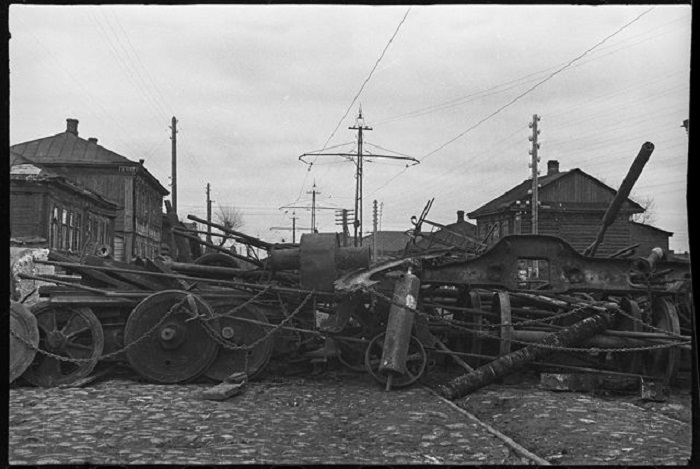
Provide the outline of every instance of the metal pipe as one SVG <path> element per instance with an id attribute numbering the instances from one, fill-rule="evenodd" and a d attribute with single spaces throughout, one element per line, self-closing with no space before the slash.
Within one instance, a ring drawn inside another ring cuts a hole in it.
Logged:
<path id="1" fill-rule="evenodd" d="M 206 241 L 202 240 L 196 236 L 177 231 L 172 231 L 175 235 L 189 239 L 190 239 L 210 248 L 240 260 L 254 264 L 262 268 L 263 263 L 259 260 L 231 252 L 230 250 Z"/>

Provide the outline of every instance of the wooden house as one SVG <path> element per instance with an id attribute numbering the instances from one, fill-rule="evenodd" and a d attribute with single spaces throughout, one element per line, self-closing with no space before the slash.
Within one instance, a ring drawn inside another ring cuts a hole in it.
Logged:
<path id="1" fill-rule="evenodd" d="M 471 251 L 475 249 L 478 244 L 476 237 L 477 226 L 465 219 L 465 212 L 462 210 L 457 210 L 456 222 L 439 227 L 434 227 L 429 231 L 421 233 L 421 236 L 416 239 L 415 246 L 411 246 L 411 252 L 424 251 L 434 249 L 459 248 Z M 421 228 L 425 230 L 429 226 L 425 226 Z"/>
<path id="2" fill-rule="evenodd" d="M 161 239 L 161 232 L 163 197 L 169 193 L 151 173 L 145 168 L 143 160 L 136 162 L 98 145 L 96 138 L 84 139 L 78 136 L 78 119 L 67 119 L 67 126 L 64 132 L 51 136 L 18 144 L 11 146 L 12 152 L 30 159 L 36 166 L 49 170 L 99 194 L 103 197 L 119 205 L 114 230 L 113 255 L 116 260 L 129 261 L 135 256 L 146 258 L 152 258 L 159 254 Z"/>
<path id="3" fill-rule="evenodd" d="M 12 244 L 47 248 L 66 253 L 80 253 L 89 243 L 96 251 L 109 252 L 113 243 L 115 222 L 118 205 L 106 199 L 98 194 L 48 170 L 39 167 L 29 160 L 11 152 L 10 158 L 10 239 Z"/>
<path id="4" fill-rule="evenodd" d="M 547 174 L 539 177 L 539 191 L 538 234 L 557 236 L 567 241 L 580 253 L 594 241 L 601 226 L 602 219 L 617 191 L 578 168 L 560 172 L 558 161 L 548 161 Z M 490 233 L 487 243 L 491 246 L 502 237 L 511 234 L 532 234 L 531 198 L 532 179 L 524 181 L 488 203 L 469 213 L 468 217 L 477 221 L 477 237 L 482 240 Z M 631 221 L 632 215 L 644 212 L 644 208 L 629 198 L 622 205 L 615 221 L 607 230 L 603 243 L 598 247 L 597 255 L 603 257 L 634 244 L 641 243 L 636 253 L 646 256 L 651 248 L 658 246 L 668 251 L 668 239 L 672 233 L 653 227 Z"/>

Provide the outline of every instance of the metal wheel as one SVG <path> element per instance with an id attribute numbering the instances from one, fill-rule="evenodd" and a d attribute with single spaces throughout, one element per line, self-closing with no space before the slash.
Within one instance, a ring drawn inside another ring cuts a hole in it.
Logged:
<path id="1" fill-rule="evenodd" d="M 637 321 L 624 317 L 621 319 L 613 330 L 643 332 L 644 326 L 641 309 L 636 302 L 627 298 L 623 298 L 621 302 L 621 307 L 623 311 L 637 319 Z M 630 373 L 639 373 L 642 369 L 644 358 L 644 353 L 637 352 L 633 353 L 618 353 L 612 352 L 609 357 L 608 360 L 617 370 Z"/>
<path id="2" fill-rule="evenodd" d="M 365 342 L 345 340 L 340 339 L 336 340 L 337 345 L 337 357 L 340 362 L 349 369 L 355 371 L 365 371 L 365 355 L 370 338 L 376 335 L 377 327 L 366 314 L 362 314 L 362 312 L 353 313 L 348 320 L 340 335 L 344 337 L 349 337 L 355 339 L 365 340 Z"/>
<path id="3" fill-rule="evenodd" d="M 493 299 L 491 309 L 492 312 L 500 315 L 501 326 L 500 331 L 499 356 L 503 356 L 509 354 L 511 350 L 513 329 L 512 322 L 511 306 L 510 297 L 508 293 L 504 291 L 500 291 L 493 294 Z"/>
<path id="4" fill-rule="evenodd" d="M 654 376 L 663 381 L 663 385 L 668 385 L 672 382 L 676 375 L 679 367 L 680 349 L 676 347 L 670 347 L 648 351 L 645 362 L 647 374 Z M 654 327 L 676 334 L 680 334 L 680 330 L 679 319 L 674 305 L 664 298 L 655 298 L 652 304 L 652 321 Z"/>
<path id="5" fill-rule="evenodd" d="M 411 336 L 406 363 L 406 373 L 402 375 L 394 375 L 392 378 L 391 386 L 395 388 L 407 387 L 417 381 L 425 371 L 427 362 L 427 354 L 423 346 L 416 337 Z M 365 367 L 374 379 L 383 385 L 387 385 L 388 375 L 381 373 L 379 370 L 383 349 L 385 333 L 381 333 L 373 338 L 370 342 L 366 350 L 365 357 Z"/>
<path id="6" fill-rule="evenodd" d="M 234 373 L 247 371 L 248 379 L 252 379 L 260 374 L 269 362 L 273 348 L 273 338 L 268 337 L 250 350 L 240 349 L 228 349 L 221 346 L 212 365 L 203 373 L 209 378 L 222 381 Z M 266 316 L 261 310 L 249 305 L 229 315 L 218 315 L 219 330 L 222 338 L 234 345 L 242 346 L 251 344 L 265 337 L 271 329 L 264 326 L 239 320 L 239 318 L 268 323 Z M 248 362 L 246 371 L 246 354 Z"/>
<path id="7" fill-rule="evenodd" d="M 124 334 L 125 351 L 129 363 L 140 375 L 152 381 L 162 383 L 176 383 L 186 381 L 197 377 L 209 367 L 215 358 L 219 345 L 210 336 L 200 321 L 206 321 L 214 331 L 221 330 L 211 308 L 204 300 L 187 292 L 175 290 L 165 290 L 149 296 L 136 306 L 127 319 Z M 203 315 L 202 319 L 194 318 Z M 162 320 L 170 312 L 168 318 Z M 146 339 L 141 338 L 150 334 Z M 136 345 L 129 345 L 137 341 Z"/>
<path id="8" fill-rule="evenodd" d="M 10 368 L 9 377 L 11 383 L 25 372 L 35 358 L 36 352 L 39 342 L 39 330 L 35 316 L 25 307 L 21 304 L 11 300 L 10 323 L 11 332 L 10 335 Z M 22 339 L 30 344 L 29 346 L 24 343 Z M 18 335 L 20 338 L 15 337 L 12 332 Z"/>
<path id="9" fill-rule="evenodd" d="M 41 353 L 37 353 L 32 363 L 22 376 L 33 385 L 44 387 L 52 387 L 60 385 L 70 384 L 88 375 L 94 368 L 102 353 L 104 345 L 103 331 L 99 321 L 90 308 L 80 308 L 53 304 L 45 302 L 36 304 L 30 309 L 36 319 L 39 332 L 39 349 L 64 358 L 64 359 L 53 358 Z M 85 360 L 89 361 L 71 361 L 71 359 Z"/>

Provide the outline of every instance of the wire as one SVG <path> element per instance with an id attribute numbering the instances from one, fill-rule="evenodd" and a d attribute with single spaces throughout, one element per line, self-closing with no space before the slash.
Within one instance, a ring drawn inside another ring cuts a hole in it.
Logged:
<path id="1" fill-rule="evenodd" d="M 431 152 L 419 159 L 422 161 L 441 150 L 447 146 L 460 138 L 470 131 L 476 128 L 488 120 L 516 102 L 569 67 L 576 62 L 611 38 L 618 34 L 645 15 L 655 9 L 651 8 L 636 17 L 631 21 L 624 25 L 616 31 L 603 39 L 593 46 L 561 67 L 539 82 L 504 105 L 500 107 L 495 111 L 475 124 Z"/>
<path id="2" fill-rule="evenodd" d="M 412 8 L 411 6 L 406 12 L 377 60 L 369 74 L 362 84 L 359 90 L 354 97 L 351 103 L 324 145 L 324 150 L 340 126 L 359 97 L 365 86 L 369 81 L 397 34 Z"/>

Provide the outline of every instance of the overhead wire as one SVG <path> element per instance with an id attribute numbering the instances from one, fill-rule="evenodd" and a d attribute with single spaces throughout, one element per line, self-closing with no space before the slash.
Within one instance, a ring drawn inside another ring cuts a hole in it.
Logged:
<path id="1" fill-rule="evenodd" d="M 654 10 L 654 6 L 639 15 L 627 23 L 611 34 L 607 36 L 594 45 L 575 57 L 524 92 L 520 94 L 507 103 L 499 107 L 493 112 L 448 141 L 419 159 L 421 162 L 443 149 L 447 146 L 465 135 L 513 104 L 562 72 L 613 37 L 626 29 L 645 15 Z M 380 189 L 387 186 L 391 182 L 395 180 L 407 170 L 405 167 L 403 170 L 392 177 L 383 184 L 371 194 L 375 193 Z"/>
<path id="2" fill-rule="evenodd" d="M 379 57 L 376 61 L 370 72 L 363 82 L 360 88 L 353 98 L 350 104 L 332 132 L 326 141 L 321 151 L 325 150 L 346 117 L 359 97 L 367 83 L 368 83 L 387 51 L 406 19 L 412 7 L 409 7 L 382 51 Z M 317 158 L 316 156 L 305 174 L 297 200 L 298 201 L 305 188 L 308 178 L 309 173 Z"/>

